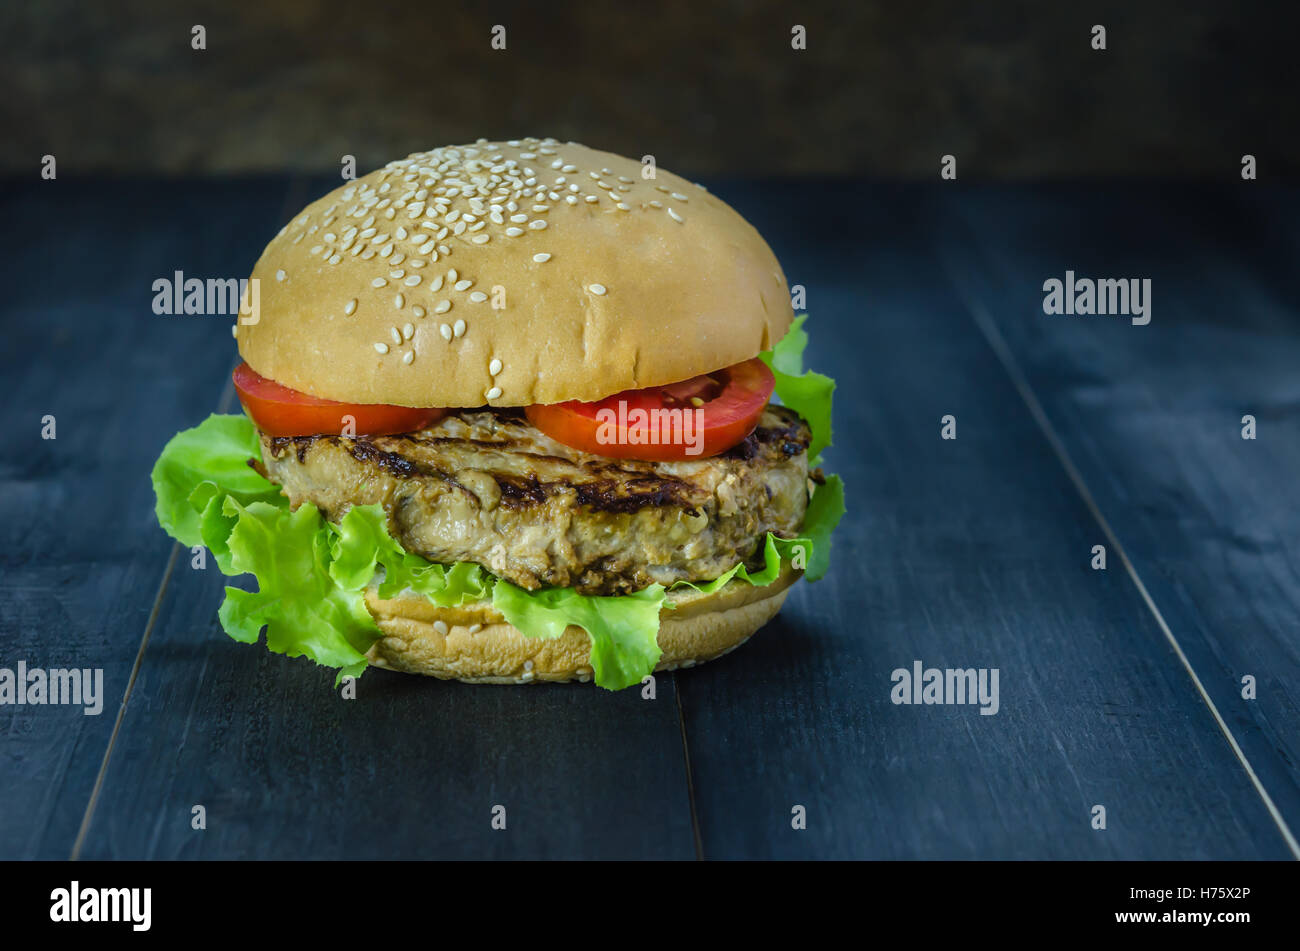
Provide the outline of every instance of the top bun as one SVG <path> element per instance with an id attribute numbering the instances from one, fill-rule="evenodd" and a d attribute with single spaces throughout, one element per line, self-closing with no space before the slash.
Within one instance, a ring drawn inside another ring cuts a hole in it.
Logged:
<path id="1" fill-rule="evenodd" d="M 573 144 L 531 138 L 442 148 L 412 155 L 344 185 L 308 206 L 268 244 L 253 272 L 260 294 L 257 323 L 236 325 L 240 355 L 258 373 L 310 395 L 343 401 L 425 407 L 509 406 L 599 399 L 627 389 L 671 383 L 751 358 L 783 337 L 794 317 L 784 275 L 770 248 L 741 216 L 702 187 L 642 162 Z"/>

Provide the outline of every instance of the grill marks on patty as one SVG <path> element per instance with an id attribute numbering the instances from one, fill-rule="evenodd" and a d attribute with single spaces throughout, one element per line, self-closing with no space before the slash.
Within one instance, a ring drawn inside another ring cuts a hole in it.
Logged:
<path id="1" fill-rule="evenodd" d="M 718 457 L 665 463 L 610 459 L 574 450 L 543 435 L 519 411 L 483 409 L 454 413 L 423 431 L 391 436 L 263 437 L 263 466 L 295 505 L 308 500 L 336 519 L 352 504 L 382 503 L 403 546 L 434 561 L 475 561 L 499 576 L 531 589 L 546 584 L 576 587 L 585 593 L 620 593 L 678 580 L 707 581 L 752 555 L 768 530 L 789 536 L 799 531 L 807 501 L 805 452 L 811 438 L 806 424 L 791 410 L 769 405 L 753 435 Z"/>
<path id="2" fill-rule="evenodd" d="M 434 477 L 456 484 L 452 473 L 428 468 L 402 451 L 413 452 L 431 448 L 462 452 L 490 450 L 525 453 L 541 467 L 556 471 L 558 477 L 545 483 L 535 473 L 519 476 L 490 472 L 501 492 L 500 505 L 517 509 L 543 504 L 560 491 L 575 490 L 579 503 L 596 511 L 630 513 L 646 507 L 669 506 L 690 508 L 692 487 L 684 480 L 644 471 L 655 464 L 630 461 L 627 465 L 573 451 L 597 462 L 580 463 L 568 458 L 538 452 L 537 437 L 489 439 L 426 435 L 434 430 L 418 433 L 375 437 L 309 436 L 268 438 L 272 455 L 278 458 L 291 445 L 300 464 L 315 445 L 324 442 L 344 449 L 358 462 L 376 467 L 398 478 Z M 807 426 L 791 411 L 783 410 L 793 418 L 771 427 L 759 427 L 755 432 L 720 457 L 753 460 L 765 445 L 776 445 L 786 457 L 805 452 L 809 442 Z M 531 426 L 522 415 L 498 410 L 481 413 L 499 419 L 505 426 Z M 566 466 L 575 470 L 570 477 L 563 474 Z M 376 438 L 383 441 L 385 449 L 375 444 Z"/>

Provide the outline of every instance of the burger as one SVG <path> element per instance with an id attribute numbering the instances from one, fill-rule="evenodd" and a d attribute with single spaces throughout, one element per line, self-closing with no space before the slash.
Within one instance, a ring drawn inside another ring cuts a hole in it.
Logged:
<path id="1" fill-rule="evenodd" d="M 775 615 L 798 577 L 816 580 L 827 571 L 831 532 L 843 510 L 843 485 L 818 466 L 830 438 L 832 380 L 801 367 L 807 336 L 773 252 L 742 216 L 705 189 L 651 164 L 549 138 L 443 147 L 412 155 L 345 184 L 304 208 L 270 241 L 255 267 L 233 332 L 240 357 L 232 378 L 243 414 L 213 416 L 168 442 L 152 473 L 160 525 L 182 545 L 206 548 L 224 574 L 244 577 L 244 587 L 228 586 L 217 616 L 229 636 L 337 669 L 339 679 L 371 666 L 476 683 L 589 680 L 614 690 L 719 656 L 737 647 Z"/>

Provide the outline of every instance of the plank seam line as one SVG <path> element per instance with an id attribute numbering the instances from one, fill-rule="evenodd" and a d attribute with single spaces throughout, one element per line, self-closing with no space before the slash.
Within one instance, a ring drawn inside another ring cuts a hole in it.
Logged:
<path id="1" fill-rule="evenodd" d="M 109 740 L 90 794 L 80 827 L 69 857 L 70 862 L 78 860 L 88 832 L 130 697 L 169 583 L 180 547 L 177 542 L 173 547 L 148 619 Z M 293 213 L 294 203 L 307 185 L 303 176 L 292 175 L 287 183 L 281 209 L 280 221 Z M 220 413 L 227 412 L 233 402 L 233 382 L 227 377 L 216 411 Z"/>
<path id="2" fill-rule="evenodd" d="M 107 771 L 110 760 L 143 659 L 177 560 L 180 544 L 174 543 L 142 637 L 101 763 L 69 858 L 70 862 L 78 860 L 88 832 Z"/>
<path id="3" fill-rule="evenodd" d="M 1223 734 L 1295 858 L 1300 860 L 1300 846 L 1208 692 L 1150 594 L 1108 521 L 1104 516 L 1016 361 L 983 305 L 974 299 L 944 252 L 940 249 L 939 258 L 969 313 L 995 353 L 1090 513 L 1102 530 L 1108 542 L 1118 554 L 1127 573 Z"/>
<path id="4" fill-rule="evenodd" d="M 684 759 L 688 798 L 689 802 L 693 837 L 697 861 L 702 861 L 704 857 L 701 832 L 697 812 L 695 791 L 685 724 L 684 710 L 682 704 L 680 686 L 674 671 L 672 678 Z"/>
<path id="5" fill-rule="evenodd" d="M 70 862 L 78 860 L 88 832 L 116 742 L 137 677 L 169 584 L 181 546 L 176 542 L 173 547 L 137 652 L 115 722 L 102 758 L 100 767 L 90 794 L 80 827 L 69 857 Z M 234 395 L 232 382 L 228 379 L 224 387 L 216 409 L 219 414 L 229 410 Z"/>

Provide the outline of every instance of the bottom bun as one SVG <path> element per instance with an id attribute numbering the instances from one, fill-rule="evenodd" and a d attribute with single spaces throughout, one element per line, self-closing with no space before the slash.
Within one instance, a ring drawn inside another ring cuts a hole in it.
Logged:
<path id="1" fill-rule="evenodd" d="M 488 600 L 446 609 L 415 596 L 380 599 L 373 588 L 366 591 L 366 603 L 383 634 L 366 655 L 373 666 L 471 683 L 588 682 L 593 678 L 588 634 L 572 624 L 556 639 L 529 638 L 507 622 Z M 715 593 L 705 594 L 686 588 L 669 591 L 661 616 L 657 642 L 662 652 L 656 671 L 689 667 L 718 657 L 738 647 L 779 612 L 791 585 L 803 573 L 784 564 L 782 573 L 770 586 L 760 587 L 734 580 Z"/>

